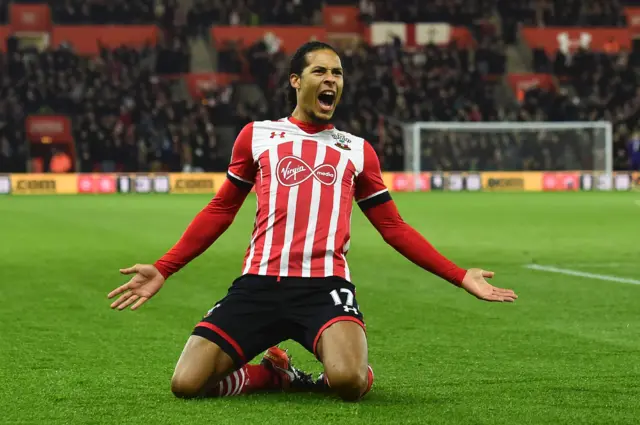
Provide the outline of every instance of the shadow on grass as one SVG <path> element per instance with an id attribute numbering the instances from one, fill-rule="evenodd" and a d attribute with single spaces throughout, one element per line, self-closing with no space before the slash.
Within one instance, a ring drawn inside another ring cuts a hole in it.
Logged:
<path id="1" fill-rule="evenodd" d="M 249 404 L 253 406 L 263 405 L 271 407 L 275 404 L 290 405 L 299 405 L 334 406 L 338 405 L 349 406 L 382 406 L 443 405 L 456 403 L 455 398 L 425 394 L 421 395 L 390 389 L 378 389 L 373 391 L 358 402 L 344 402 L 335 395 L 331 394 L 301 392 L 297 393 L 283 393 L 279 392 L 250 394 L 249 395 L 221 398 L 212 398 L 192 400 L 187 402 L 208 403 Z"/>

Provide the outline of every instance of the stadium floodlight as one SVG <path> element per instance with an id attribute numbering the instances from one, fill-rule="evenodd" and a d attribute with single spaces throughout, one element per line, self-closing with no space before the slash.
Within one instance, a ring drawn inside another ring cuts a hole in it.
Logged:
<path id="1" fill-rule="evenodd" d="M 422 173 L 478 173 L 512 171 L 517 172 L 531 171 L 544 172 L 579 172 L 589 176 L 594 188 L 605 190 L 611 189 L 613 176 L 613 132 L 611 122 L 425 122 L 405 123 L 403 127 L 405 172 L 414 174 L 413 184 L 407 189 L 420 190 Z"/>

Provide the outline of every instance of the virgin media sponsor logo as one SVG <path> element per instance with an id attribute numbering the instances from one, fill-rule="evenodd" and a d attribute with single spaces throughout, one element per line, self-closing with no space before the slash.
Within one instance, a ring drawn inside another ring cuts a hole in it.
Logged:
<path id="1" fill-rule="evenodd" d="M 282 185 L 288 187 L 296 186 L 313 177 L 322 184 L 327 185 L 332 185 L 336 182 L 337 174 L 335 167 L 329 164 L 322 164 L 313 168 L 301 159 L 295 156 L 284 156 L 278 163 L 276 169 L 278 182 Z"/>

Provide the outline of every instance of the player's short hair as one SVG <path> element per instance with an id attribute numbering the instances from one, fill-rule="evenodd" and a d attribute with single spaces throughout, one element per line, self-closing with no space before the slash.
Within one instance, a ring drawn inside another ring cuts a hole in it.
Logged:
<path id="1" fill-rule="evenodd" d="M 311 41 L 300 46 L 290 59 L 290 64 L 289 77 L 293 74 L 301 75 L 305 67 L 308 66 L 306 55 L 309 53 L 320 50 L 331 50 L 339 56 L 339 54 L 334 47 L 326 43 L 318 41 Z M 296 89 L 290 86 L 289 85 L 288 98 L 291 107 L 294 108 L 297 104 L 297 100 Z"/>

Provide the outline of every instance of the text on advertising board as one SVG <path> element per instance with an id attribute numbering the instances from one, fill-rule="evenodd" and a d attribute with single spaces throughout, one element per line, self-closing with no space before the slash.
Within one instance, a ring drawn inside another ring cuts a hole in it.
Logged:
<path id="1" fill-rule="evenodd" d="M 12 193 L 19 195 L 42 194 L 77 194 L 77 175 L 73 174 L 11 174 Z"/>

